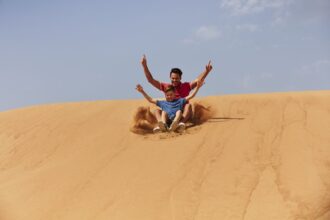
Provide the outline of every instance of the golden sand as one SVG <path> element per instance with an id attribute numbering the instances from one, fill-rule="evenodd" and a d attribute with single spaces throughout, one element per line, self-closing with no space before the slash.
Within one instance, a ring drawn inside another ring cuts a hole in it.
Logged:
<path id="1" fill-rule="evenodd" d="M 330 220 L 330 91 L 307 92 L 221 96 L 201 98 L 196 101 L 207 107 L 212 107 L 212 116 L 205 122 L 187 129 L 184 134 L 136 134 L 130 131 L 135 113 L 140 106 L 148 106 L 145 100 L 127 101 L 104 101 L 45 105 L 9 111 L 0 113 L 0 220 L 199 220 L 287 220 Z"/>

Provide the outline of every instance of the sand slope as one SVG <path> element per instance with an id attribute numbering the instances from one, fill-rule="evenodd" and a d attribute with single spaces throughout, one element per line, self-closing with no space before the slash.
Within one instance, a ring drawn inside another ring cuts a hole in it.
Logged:
<path id="1" fill-rule="evenodd" d="M 179 220 L 272 219 L 323 220 L 330 219 L 330 91 L 318 91 L 316 92 L 286 93 L 208 97 L 199 100 L 205 105 L 211 105 L 216 111 L 214 118 L 203 124 L 189 129 L 184 135 L 138 135 L 129 131 L 134 111 L 139 106 L 147 105 L 145 101 L 105 101 L 48 105 L 27 108 L 0 113 L 0 220 L 43 220 L 47 219 L 80 220 L 108 219 L 115 220 Z"/>

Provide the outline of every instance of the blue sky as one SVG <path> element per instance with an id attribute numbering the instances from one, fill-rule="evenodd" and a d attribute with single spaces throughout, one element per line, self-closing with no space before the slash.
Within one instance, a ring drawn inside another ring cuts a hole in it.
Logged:
<path id="1" fill-rule="evenodd" d="M 183 81 L 190 81 L 203 71 L 208 60 L 212 60 L 214 68 L 200 92 L 199 96 L 247 93 L 258 93 L 330 89 L 330 0 L 248 0 L 164 1 L 64 0 L 51 1 L 39 0 L 0 0 L 0 111 L 38 104 L 78 101 L 143 98 L 134 90 L 136 83 L 141 83 L 149 94 L 161 98 L 162 94 L 147 83 L 140 64 L 141 55 L 146 54 L 149 67 L 155 78 L 161 81 L 169 81 L 169 71 L 173 66 L 183 69 Z"/>

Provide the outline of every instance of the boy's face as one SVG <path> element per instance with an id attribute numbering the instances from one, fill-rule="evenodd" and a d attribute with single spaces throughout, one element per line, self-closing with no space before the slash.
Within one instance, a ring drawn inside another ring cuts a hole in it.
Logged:
<path id="1" fill-rule="evenodd" d="M 166 91 L 165 98 L 166 96 L 166 101 L 173 101 L 175 99 L 175 95 L 174 91 L 168 91 L 167 93 Z"/>
<path id="2" fill-rule="evenodd" d="M 179 74 L 175 73 L 171 73 L 170 76 L 171 81 L 173 86 L 178 86 L 180 84 L 181 80 L 181 78 Z"/>

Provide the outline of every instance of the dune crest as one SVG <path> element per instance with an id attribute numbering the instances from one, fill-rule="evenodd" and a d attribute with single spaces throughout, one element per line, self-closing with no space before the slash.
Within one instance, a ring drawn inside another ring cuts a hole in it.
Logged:
<path id="1" fill-rule="evenodd" d="M 125 220 L 129 219 L 154 220 L 182 219 L 209 220 L 229 219 L 238 220 L 303 220 L 330 220 L 330 91 L 216 96 L 197 99 L 195 103 L 195 124 L 200 125 L 186 129 L 188 134 L 161 138 L 147 135 L 155 121 L 145 100 L 83 102 L 37 106 L 0 113 L 0 220 L 107 220 Z M 133 133 L 130 129 L 135 126 L 140 130 Z"/>

